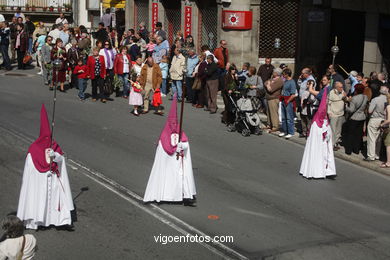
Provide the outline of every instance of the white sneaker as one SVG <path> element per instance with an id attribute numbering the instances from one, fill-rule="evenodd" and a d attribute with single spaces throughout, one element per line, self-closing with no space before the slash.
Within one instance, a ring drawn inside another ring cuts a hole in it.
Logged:
<path id="1" fill-rule="evenodd" d="M 42 71 L 41 71 L 36 74 L 38 75 L 42 75 Z"/>
<path id="2" fill-rule="evenodd" d="M 283 133 L 281 133 L 277 136 L 282 137 L 286 135 L 287 134 Z"/>
<path id="3" fill-rule="evenodd" d="M 287 139 L 288 139 L 292 137 L 292 136 L 293 135 L 289 134 L 284 137 Z"/>
<path id="4" fill-rule="evenodd" d="M 161 97 L 166 97 L 166 94 L 161 94 Z"/>

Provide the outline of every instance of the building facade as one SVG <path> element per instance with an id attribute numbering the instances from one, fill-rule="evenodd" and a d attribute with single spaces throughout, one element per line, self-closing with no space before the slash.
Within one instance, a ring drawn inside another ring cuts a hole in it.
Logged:
<path id="1" fill-rule="evenodd" d="M 366 0 L 233 0 L 130 0 L 126 2 L 126 10 L 125 28 L 135 28 L 142 21 L 146 22 L 148 28 L 152 31 L 155 21 L 161 21 L 169 36 L 168 40 L 173 41 L 176 32 L 188 30 L 195 40 L 198 49 L 203 45 L 208 45 L 212 49 L 218 46 L 221 39 L 227 40 L 230 56 L 230 60 L 240 66 L 247 61 L 256 65 L 267 57 L 273 57 L 275 63 L 286 63 L 298 71 L 305 66 L 310 66 L 320 73 L 324 71 L 333 58 L 329 48 L 335 44 L 336 35 L 340 51 L 336 57 L 336 62 L 348 70 L 355 70 L 362 71 L 367 74 L 372 71 L 388 70 L 390 63 L 390 47 L 388 38 L 390 27 L 390 1 L 385 0 L 370 1 Z M 248 11 L 252 13 L 251 29 L 223 29 L 223 16 L 225 11 Z"/>

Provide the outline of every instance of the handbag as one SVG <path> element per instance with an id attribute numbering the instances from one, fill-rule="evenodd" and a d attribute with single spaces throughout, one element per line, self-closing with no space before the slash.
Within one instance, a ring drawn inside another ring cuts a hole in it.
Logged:
<path id="1" fill-rule="evenodd" d="M 264 98 L 266 94 L 266 92 L 264 88 L 264 86 L 262 89 L 256 88 L 256 97 L 259 98 Z M 257 75 L 256 85 L 257 87 L 258 83 L 259 75 L 258 77 Z"/>
<path id="2" fill-rule="evenodd" d="M 27 52 L 23 58 L 23 64 L 29 64 L 32 60 L 32 56 L 28 53 Z"/>
<path id="3" fill-rule="evenodd" d="M 202 83 L 199 77 L 196 77 L 193 83 L 192 88 L 194 90 L 200 90 L 202 85 Z"/>

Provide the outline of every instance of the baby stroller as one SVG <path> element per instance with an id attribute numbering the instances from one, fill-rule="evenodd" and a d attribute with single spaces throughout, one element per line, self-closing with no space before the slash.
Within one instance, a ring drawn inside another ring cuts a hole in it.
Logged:
<path id="1" fill-rule="evenodd" d="M 260 118 L 257 112 L 260 106 L 260 102 L 257 97 L 243 95 L 242 92 L 236 91 L 234 94 L 234 99 L 232 95 L 229 95 L 230 102 L 233 104 L 233 109 L 235 113 L 235 122 L 228 126 L 228 131 L 232 132 L 236 131 L 242 134 L 242 136 L 250 136 L 251 134 L 260 135 L 262 134 L 262 130 L 260 128 Z"/>

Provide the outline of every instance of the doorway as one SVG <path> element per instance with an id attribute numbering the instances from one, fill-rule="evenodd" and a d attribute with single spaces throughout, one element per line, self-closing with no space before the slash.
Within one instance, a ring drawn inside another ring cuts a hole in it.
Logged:
<path id="1" fill-rule="evenodd" d="M 346 10 L 332 9 L 331 22 L 331 38 L 329 42 L 329 50 L 334 44 L 335 40 L 335 36 L 337 36 L 337 44 L 340 50 L 336 57 L 335 63 L 343 66 L 348 71 L 355 70 L 361 73 L 363 66 L 364 45 L 365 37 L 365 14 L 362 12 L 352 11 Z"/>

